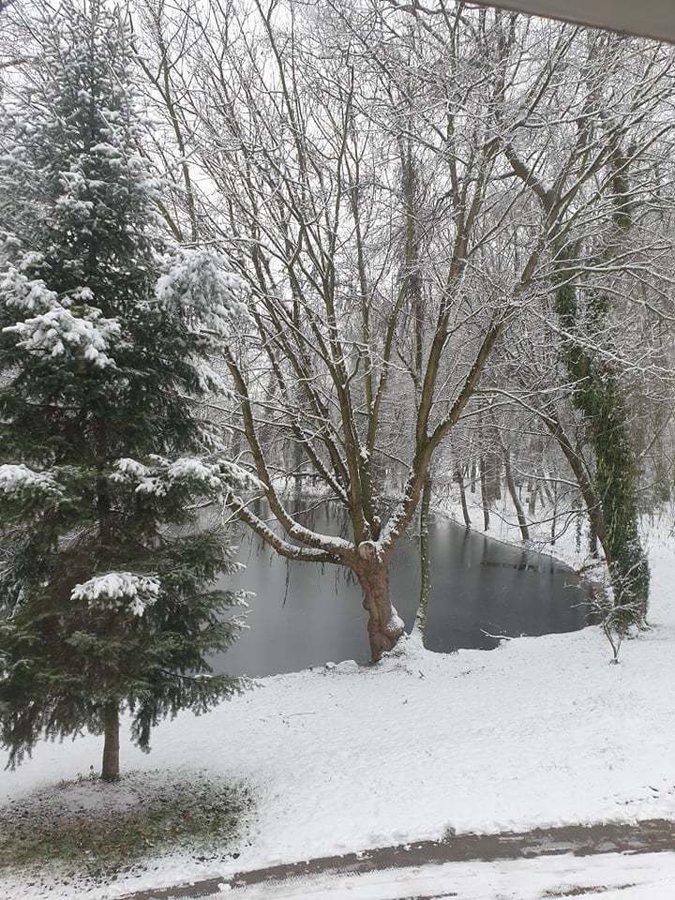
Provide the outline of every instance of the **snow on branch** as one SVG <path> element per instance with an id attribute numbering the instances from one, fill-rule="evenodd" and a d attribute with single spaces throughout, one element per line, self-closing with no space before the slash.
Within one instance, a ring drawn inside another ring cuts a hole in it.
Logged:
<path id="1" fill-rule="evenodd" d="M 29 279 L 14 266 L 10 266 L 0 279 L 0 294 L 7 306 L 26 313 L 42 313 L 60 306 L 57 294 L 46 286 L 45 282 L 40 279 Z"/>
<path id="2" fill-rule="evenodd" d="M 47 311 L 15 325 L 6 327 L 2 330 L 7 333 L 15 333 L 19 338 L 18 346 L 32 353 L 44 353 L 54 358 L 61 357 L 68 354 L 83 358 L 100 369 L 115 365 L 114 361 L 108 354 L 111 344 L 120 339 L 121 331 L 119 323 L 113 319 L 105 319 L 97 308 L 88 308 L 82 316 L 74 315 L 70 310 L 58 305 Z"/>
<path id="3" fill-rule="evenodd" d="M 25 465 L 21 464 L 2 464 L 0 468 L 0 493 L 9 496 L 15 496 L 27 492 L 53 494 L 61 493 L 61 489 L 51 474 L 34 471 Z"/>
<path id="4" fill-rule="evenodd" d="M 127 572 L 111 572 L 106 574 L 93 577 L 85 582 L 75 586 L 71 592 L 71 600 L 76 601 L 84 601 L 90 604 L 97 604 L 116 607 L 120 608 L 126 606 L 133 615 L 142 616 L 148 607 L 154 604 L 158 598 L 161 587 L 159 579 L 154 576 L 139 575 Z"/>
<path id="5" fill-rule="evenodd" d="M 153 455 L 147 465 L 131 458 L 123 458 L 116 461 L 110 480 L 119 483 L 135 484 L 135 492 L 139 494 L 165 496 L 174 488 L 191 486 L 209 493 L 220 493 L 231 490 L 233 486 L 255 487 L 258 483 L 256 479 L 239 466 L 227 460 L 209 462 L 193 457 L 182 457 L 172 461 Z"/>
<path id="6" fill-rule="evenodd" d="M 192 480 L 202 483 L 213 489 L 217 489 L 222 485 L 224 473 L 221 469 L 220 464 L 208 464 L 197 458 L 183 457 L 170 464 L 167 469 L 166 475 L 169 482 L 173 483 Z"/>
<path id="7" fill-rule="evenodd" d="M 194 366 L 200 389 L 205 392 L 212 392 L 218 394 L 221 399 L 231 397 L 232 393 L 224 376 L 203 359 L 196 359 Z"/>
<path id="8" fill-rule="evenodd" d="M 210 250 L 200 249 L 194 250 L 178 249 L 164 261 L 168 271 L 159 278 L 156 287 L 156 296 L 160 303 L 184 317 L 189 328 L 193 331 L 209 331 L 221 335 L 225 334 L 237 320 L 247 318 L 248 314 L 245 299 L 247 289 L 243 279 L 228 270 L 226 258 Z"/>

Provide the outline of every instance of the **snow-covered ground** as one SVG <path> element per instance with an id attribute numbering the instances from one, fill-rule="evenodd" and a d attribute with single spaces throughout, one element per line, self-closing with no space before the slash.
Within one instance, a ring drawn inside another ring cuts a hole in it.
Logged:
<path id="1" fill-rule="evenodd" d="M 675 542 L 663 521 L 648 537 L 652 572 L 652 631 L 624 644 L 620 666 L 609 665 L 610 649 L 598 627 L 569 634 L 509 640 L 496 651 L 461 651 L 452 655 L 431 654 L 409 639 L 401 652 L 372 670 L 350 663 L 260 680 L 253 690 L 200 718 L 186 713 L 156 729 L 150 757 L 124 744 L 121 764 L 128 769 L 197 768 L 249 782 L 258 801 L 237 860 L 200 863 L 178 853 L 153 863 L 146 872 L 122 877 L 113 885 L 88 890 L 88 898 L 113 898 L 131 890 L 220 875 L 271 864 L 417 840 L 441 838 L 448 830 L 489 832 L 546 825 L 675 817 Z M 100 762 L 101 739 L 89 736 L 72 743 L 42 744 L 19 770 L 0 772 L 0 803 L 9 802 L 44 784 L 86 773 Z M 0 878 L 1 899 L 73 898 L 84 894 L 44 882 L 29 885 L 19 875 Z M 528 866 L 533 885 L 517 897 L 537 896 L 537 865 L 496 862 L 490 871 L 508 887 L 510 874 Z M 669 854 L 634 859 L 632 867 L 651 866 L 650 876 L 674 877 L 675 864 Z M 589 877 L 607 878 L 598 861 L 588 859 Z M 333 896 L 398 897 L 406 893 L 382 893 L 377 886 L 375 894 L 346 893 Z M 621 893 L 620 897 L 673 897 L 675 889 L 666 894 Z M 498 893 L 472 893 L 462 884 L 460 897 L 493 897 Z M 470 865 L 456 875 L 471 883 Z M 629 872 L 624 883 L 638 883 Z"/>

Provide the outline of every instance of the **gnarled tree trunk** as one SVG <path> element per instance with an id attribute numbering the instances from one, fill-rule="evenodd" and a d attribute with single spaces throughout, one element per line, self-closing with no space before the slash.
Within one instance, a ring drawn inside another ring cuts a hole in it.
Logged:
<path id="1" fill-rule="evenodd" d="M 377 544 L 371 541 L 365 541 L 358 545 L 358 555 L 353 567 L 363 591 L 363 606 L 368 613 L 368 633 L 372 662 L 378 662 L 384 653 L 391 651 L 403 633 L 404 625 L 391 602 L 389 586 L 388 561 L 383 557 Z"/>

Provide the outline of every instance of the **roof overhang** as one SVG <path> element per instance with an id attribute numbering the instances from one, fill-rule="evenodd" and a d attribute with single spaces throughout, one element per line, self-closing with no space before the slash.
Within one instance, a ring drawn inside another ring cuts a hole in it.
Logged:
<path id="1" fill-rule="evenodd" d="M 675 0 L 484 0 L 483 5 L 490 5 L 510 10 L 558 19 L 584 25 L 603 28 L 634 35 L 675 43 Z"/>

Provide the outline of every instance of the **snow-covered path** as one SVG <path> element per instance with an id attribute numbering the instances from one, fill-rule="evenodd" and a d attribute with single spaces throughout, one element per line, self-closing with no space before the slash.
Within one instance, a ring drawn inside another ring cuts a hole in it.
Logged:
<path id="1" fill-rule="evenodd" d="M 447 830 L 489 832 L 549 825 L 675 817 L 675 553 L 671 540 L 652 544 L 654 630 L 623 646 L 621 665 L 609 666 L 609 648 L 599 630 L 508 641 L 497 651 L 464 651 L 445 657 L 413 646 L 374 669 L 360 669 L 352 663 L 263 680 L 255 690 L 199 719 L 187 714 L 157 728 L 150 757 L 125 745 L 122 766 L 143 769 L 196 767 L 250 781 L 257 796 L 256 817 L 237 860 L 202 863 L 176 853 L 139 876 L 129 877 L 87 896 L 111 898 L 141 887 L 154 887 L 278 863 L 415 840 L 442 838 Z M 0 773 L 0 802 L 7 802 L 40 784 L 85 773 L 99 762 L 100 739 L 88 737 L 71 744 L 43 744 L 20 770 Z M 0 898 L 43 897 L 47 892 L 6 877 L 0 884 Z M 73 888 L 48 892 L 50 897 L 73 897 Z"/>
<path id="2" fill-rule="evenodd" d="M 234 900 L 445 900 L 450 897 L 465 900 L 559 900 L 573 896 L 591 900 L 671 900 L 675 895 L 675 853 L 628 856 L 609 854 L 581 859 L 571 856 L 542 857 L 537 859 L 490 862 L 477 861 L 424 866 L 398 870 L 391 869 L 355 876 L 336 875 L 297 880 L 283 885 L 257 885 L 243 890 L 235 889 L 212 895 L 212 900 L 227 898 Z"/>
<path id="3" fill-rule="evenodd" d="M 656 821 L 632 825 L 573 826 L 496 835 L 459 835 L 440 842 L 419 842 L 245 872 L 226 881 L 214 878 L 165 889 L 155 889 L 130 894 L 123 900 L 190 900 L 227 895 L 242 900 L 271 897 L 376 896 L 400 897 L 414 891 L 417 900 L 423 890 L 425 900 L 443 896 L 464 896 L 480 888 L 479 895 L 505 897 L 510 885 L 523 897 L 526 885 L 538 891 L 537 900 L 557 895 L 576 896 L 602 889 L 606 892 L 636 885 L 669 888 L 668 900 L 672 900 L 675 869 L 675 822 Z M 449 889 L 462 887 L 462 893 Z"/>

